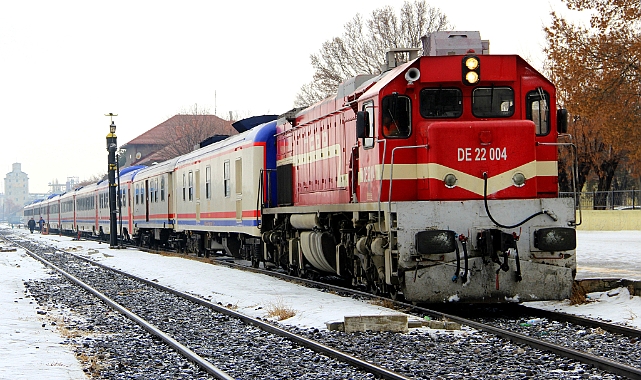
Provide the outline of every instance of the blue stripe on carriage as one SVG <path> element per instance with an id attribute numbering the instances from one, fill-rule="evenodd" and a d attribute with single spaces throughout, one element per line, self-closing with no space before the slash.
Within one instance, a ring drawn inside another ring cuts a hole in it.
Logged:
<path id="1" fill-rule="evenodd" d="M 245 219 L 241 221 L 237 221 L 236 219 L 221 219 L 217 220 L 202 220 L 198 222 L 194 220 L 179 220 L 177 225 L 184 226 L 225 226 L 229 227 L 238 226 L 251 227 L 255 227 L 259 224 L 257 219 Z"/>

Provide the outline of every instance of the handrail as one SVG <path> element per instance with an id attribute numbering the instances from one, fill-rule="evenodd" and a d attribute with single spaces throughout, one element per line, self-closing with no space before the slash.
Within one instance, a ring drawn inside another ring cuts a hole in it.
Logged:
<path id="1" fill-rule="evenodd" d="M 397 149 L 408 149 L 429 148 L 428 143 L 423 145 L 400 146 L 392 149 L 390 165 L 390 177 L 388 195 L 388 217 L 391 213 L 391 204 L 392 194 L 393 180 L 394 162 L 395 154 Z M 388 228 L 387 235 L 391 234 L 391 221 L 388 221 Z M 384 168 L 385 155 L 383 158 L 383 170 Z M 380 189 L 379 191 L 379 206 L 380 204 Z M 380 214 L 379 216 L 379 224 L 380 222 Z M 381 185 L 382 183 L 382 177 L 381 179 Z M 381 171 L 383 174 L 384 170 Z"/>
<path id="2" fill-rule="evenodd" d="M 573 222 L 569 222 L 572 226 L 576 227 L 582 224 L 582 211 L 581 207 L 580 202 L 577 202 L 577 197 L 578 167 L 578 157 L 577 148 L 575 144 L 571 143 L 544 143 L 540 142 L 536 145 L 545 146 L 565 146 L 570 147 L 573 151 L 572 181 L 572 185 L 574 202 L 573 209 L 574 207 L 575 221 Z M 572 139 L 572 135 L 568 134 L 563 134 L 562 137 L 569 137 L 570 141 Z M 576 218 L 577 210 L 578 209 L 579 221 L 577 224 Z"/>

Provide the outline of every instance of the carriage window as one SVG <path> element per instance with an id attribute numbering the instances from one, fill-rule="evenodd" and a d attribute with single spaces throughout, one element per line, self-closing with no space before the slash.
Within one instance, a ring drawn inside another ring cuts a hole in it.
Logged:
<path id="1" fill-rule="evenodd" d="M 183 201 L 186 201 L 186 175 L 187 174 L 183 173 L 182 184 L 182 197 Z"/>
<path id="2" fill-rule="evenodd" d="M 381 106 L 381 121 L 383 134 L 385 137 L 400 138 L 405 138 L 409 136 L 411 132 L 411 102 L 409 98 L 395 94 L 384 98 L 383 98 Z"/>
<path id="3" fill-rule="evenodd" d="M 420 112 L 422 117 L 427 118 L 456 118 L 462 116 L 462 91 L 456 88 L 446 89 L 448 88 L 428 89 L 427 88 L 420 91 Z"/>
<path id="4" fill-rule="evenodd" d="M 210 199 L 211 197 L 211 168 L 212 167 L 208 166 L 206 168 L 206 188 L 205 186 L 206 194 L 206 199 Z"/>
<path id="5" fill-rule="evenodd" d="M 547 135 L 550 129 L 549 124 L 550 109 L 549 102 L 549 94 L 541 89 L 542 90 L 533 91 L 529 92 L 526 97 L 526 118 L 533 121 L 535 125 L 537 135 Z"/>
<path id="6" fill-rule="evenodd" d="M 154 181 L 154 202 L 158 202 L 158 180 L 157 177 Z"/>
<path id="7" fill-rule="evenodd" d="M 160 192 L 161 203 L 162 202 L 164 202 L 165 198 L 165 176 L 161 177 Z"/>
<path id="8" fill-rule="evenodd" d="M 135 189 L 135 204 L 138 205 L 139 203 L 139 186 L 140 185 L 136 184 Z"/>
<path id="9" fill-rule="evenodd" d="M 231 193 L 230 178 L 230 161 L 225 159 L 224 164 L 224 193 L 225 197 L 230 197 Z"/>
<path id="10" fill-rule="evenodd" d="M 472 111 L 474 116 L 479 117 L 511 117 L 514 113 L 514 93 L 512 89 L 508 87 L 492 87 L 490 88 L 475 88 L 472 94 Z"/>
<path id="11" fill-rule="evenodd" d="M 374 107 L 373 102 L 367 102 L 363 107 L 363 111 L 366 111 L 369 119 L 368 122 L 370 123 L 365 132 L 365 136 L 363 146 L 365 148 L 370 148 L 374 146 L 374 140 L 375 142 L 374 135 L 375 137 L 374 128 Z"/>
<path id="12" fill-rule="evenodd" d="M 193 173 L 192 171 L 189 171 L 188 176 L 188 198 L 190 202 L 193 201 L 194 190 L 193 188 L 194 184 Z"/>

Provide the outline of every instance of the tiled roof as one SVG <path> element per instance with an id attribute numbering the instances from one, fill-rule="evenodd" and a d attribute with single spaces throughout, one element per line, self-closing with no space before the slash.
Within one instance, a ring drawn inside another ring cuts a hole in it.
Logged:
<path id="1" fill-rule="evenodd" d="M 176 115 L 123 145 L 122 147 L 126 147 L 130 145 L 163 145 L 162 141 L 169 131 L 177 125 L 188 126 L 196 124 L 204 125 L 208 123 L 215 126 L 211 131 L 211 135 L 219 134 L 226 135 L 238 134 L 232 126 L 232 122 L 220 118 L 214 115 Z"/>

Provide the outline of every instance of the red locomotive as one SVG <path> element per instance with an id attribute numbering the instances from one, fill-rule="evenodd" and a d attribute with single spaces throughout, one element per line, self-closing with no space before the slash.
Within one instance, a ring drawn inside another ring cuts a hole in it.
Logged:
<path id="1" fill-rule="evenodd" d="M 275 261 L 295 272 L 305 272 L 309 267 L 351 278 L 354 284 L 420 302 L 464 301 L 468 302 L 558 299 L 569 297 L 575 272 L 575 213 L 571 200 L 558 198 L 557 173 L 557 136 L 566 129 L 567 112 L 556 109 L 555 86 L 520 57 L 512 55 L 487 55 L 478 32 L 438 32 L 424 39 L 424 50 L 428 55 L 418 57 L 418 48 L 388 53 L 388 70 L 377 76 L 358 76 L 342 84 L 335 96 L 280 120 L 277 129 L 278 207 L 264 208 L 262 225 L 265 260 Z M 393 60 L 400 54 L 410 55 L 406 62 L 396 65 Z"/>

